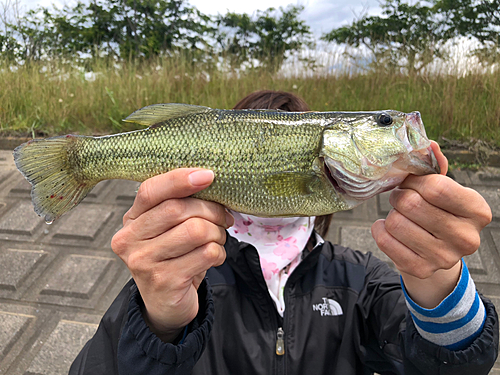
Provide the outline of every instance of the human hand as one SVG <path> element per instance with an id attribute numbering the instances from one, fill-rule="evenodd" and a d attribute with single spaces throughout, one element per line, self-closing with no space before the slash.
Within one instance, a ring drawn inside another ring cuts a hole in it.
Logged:
<path id="1" fill-rule="evenodd" d="M 209 268 L 223 264 L 225 257 L 224 245 L 226 240 L 225 229 L 233 224 L 233 218 L 222 205 L 189 197 L 191 195 L 207 187 L 212 183 L 214 176 L 212 171 L 197 169 L 179 169 L 151 178 L 141 184 L 133 205 L 123 218 L 123 228 L 114 235 L 111 244 L 112 249 L 125 263 L 129 269 L 141 294 L 145 307 L 143 314 L 150 329 L 165 342 L 172 342 L 187 324 L 195 318 L 198 312 L 198 297 L 197 290 Z"/>
<path id="2" fill-rule="evenodd" d="M 491 222 L 492 214 L 488 205 L 481 195 L 474 190 L 462 186 L 446 176 L 448 164 L 437 143 L 433 142 L 432 146 L 441 169 L 441 175 L 409 176 L 391 193 L 389 201 L 393 207 L 385 220 L 377 220 L 372 227 L 372 234 L 379 248 L 388 255 L 401 273 L 408 293 L 416 303 L 425 308 L 434 308 L 456 287 L 461 271 L 460 258 L 474 253 L 480 246 L 480 231 Z"/>

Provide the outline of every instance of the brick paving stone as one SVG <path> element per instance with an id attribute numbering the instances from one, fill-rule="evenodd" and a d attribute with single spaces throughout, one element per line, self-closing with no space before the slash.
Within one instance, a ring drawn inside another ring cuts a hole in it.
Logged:
<path id="1" fill-rule="evenodd" d="M 483 262 L 480 255 L 480 251 L 478 251 L 473 254 L 464 258 L 466 264 L 468 269 L 469 269 L 472 274 L 483 274 L 487 273 L 487 271 Z"/>
<path id="2" fill-rule="evenodd" d="M 93 204 L 82 204 L 77 207 L 67 215 L 61 225 L 57 229 L 53 237 L 53 238 L 70 239 L 90 241 L 94 240 L 105 225 L 113 215 L 113 213 L 108 206 L 97 206 Z"/>
<path id="3" fill-rule="evenodd" d="M 85 199 L 93 198 L 97 198 L 99 196 L 103 194 L 103 193 L 110 184 L 111 182 L 111 180 L 106 180 L 98 183 L 89 193 Z"/>
<path id="4" fill-rule="evenodd" d="M 497 250 L 500 250 L 500 229 L 491 229 L 490 232 L 492 236 L 494 243 L 495 246 Z"/>
<path id="5" fill-rule="evenodd" d="M 469 263 L 471 257 L 466 257 L 466 264 L 471 266 L 471 273 L 476 284 L 485 284 L 496 285 L 500 284 L 500 273 L 493 254 L 496 250 L 490 246 L 490 244 L 486 239 L 485 230 L 481 234 L 481 243 L 477 252 L 472 255 L 473 258 L 471 263 Z M 478 261 L 480 258 L 480 264 Z"/>
<path id="6" fill-rule="evenodd" d="M 7 312 L 0 311 L 0 360 L 4 357 L 14 344 L 29 323 L 34 317 L 29 315 L 22 314 L 18 314 Z"/>
<path id="7" fill-rule="evenodd" d="M 383 216 L 386 216 L 392 208 L 392 207 L 389 202 L 389 197 L 391 193 L 390 190 L 389 192 L 385 192 L 380 194 L 376 197 L 377 201 L 377 205 L 379 214 Z"/>
<path id="8" fill-rule="evenodd" d="M 115 200 L 119 203 L 131 204 L 135 200 L 136 192 L 140 186 L 140 182 L 130 181 L 120 181 L 119 187 L 116 189 L 116 195 Z"/>
<path id="9" fill-rule="evenodd" d="M 114 260 L 109 258 L 98 257 L 79 255 L 70 255 L 65 258 L 59 269 L 52 274 L 44 288 L 42 289 L 41 294 L 55 295 L 60 296 L 88 299 Z"/>
<path id="10" fill-rule="evenodd" d="M 11 208 L 0 220 L 0 234 L 32 236 L 37 228 L 44 222 L 34 211 L 33 206 L 30 201 L 20 201 Z"/>
<path id="11" fill-rule="evenodd" d="M 12 171 L 0 170 L 0 184 L 1 184 L 7 180 L 14 172 Z"/>
<path id="12" fill-rule="evenodd" d="M 0 168 L 6 170 L 11 170 L 15 169 L 15 165 L 13 157 L 13 150 L 0 150 Z"/>
<path id="13" fill-rule="evenodd" d="M 3 270 L 0 274 L 0 289 L 12 290 L 13 291 L 17 290 L 19 286 L 27 277 L 47 254 L 48 253 L 42 251 L 22 250 L 9 249 L 5 250 L 0 250 L 0 263 L 2 266 Z"/>
<path id="14" fill-rule="evenodd" d="M 480 193 L 492 209 L 493 216 L 494 220 L 500 220 L 500 188 L 496 187 L 479 187 L 475 186 L 474 189 Z"/>
<path id="15" fill-rule="evenodd" d="M 0 153 L 0 162 L 1 164 L 6 163 L 7 163 L 7 156 L 6 151 L 2 150 Z"/>
<path id="16" fill-rule="evenodd" d="M 0 216 L 3 215 L 3 214 L 5 210 L 6 205 L 7 207 L 7 203 L 3 201 L 0 201 Z"/>
<path id="17" fill-rule="evenodd" d="M 469 172 L 465 170 L 461 170 L 455 169 L 457 170 L 450 171 L 448 175 L 457 182 L 461 184 L 467 186 L 471 186 L 472 182 L 468 173 Z"/>
<path id="18" fill-rule="evenodd" d="M 49 337 L 30 365 L 25 375 L 58 375 L 67 374 L 72 362 L 83 346 L 92 336 L 97 328 L 97 324 L 92 324 L 77 322 L 61 320 Z"/>
<path id="19" fill-rule="evenodd" d="M 16 179 L 18 182 L 9 190 L 9 194 L 22 195 L 24 195 L 29 196 L 31 191 L 31 184 L 24 178 L 21 175 L 17 175 Z"/>

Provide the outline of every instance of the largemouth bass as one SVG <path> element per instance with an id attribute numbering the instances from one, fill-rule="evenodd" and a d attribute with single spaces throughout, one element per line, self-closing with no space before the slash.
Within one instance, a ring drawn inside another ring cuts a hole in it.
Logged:
<path id="1" fill-rule="evenodd" d="M 14 151 L 15 164 L 32 186 L 31 194 L 36 213 L 50 223 L 79 204 L 98 182 L 108 179 L 127 179 L 141 182 L 156 175 L 181 167 L 199 167 L 214 170 L 215 178 L 213 184 L 193 196 L 203 199 L 218 202 L 235 211 L 264 217 L 281 216 L 317 216 L 350 209 L 379 193 L 394 188 L 409 174 L 421 175 L 440 172 L 418 111 L 408 114 L 392 110 L 373 112 L 287 112 L 271 110 L 222 110 L 183 104 L 157 104 L 138 110 L 123 120 L 149 126 L 147 129 L 100 137 L 69 135 L 32 140 L 17 147 Z"/>

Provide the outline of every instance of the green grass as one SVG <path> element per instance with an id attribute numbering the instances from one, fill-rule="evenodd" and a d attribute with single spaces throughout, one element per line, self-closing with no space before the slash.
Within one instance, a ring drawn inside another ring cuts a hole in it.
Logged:
<path id="1" fill-rule="evenodd" d="M 49 64 L 36 63 L 20 67 L 14 72 L 6 64 L 0 64 L 0 135 L 30 135 L 48 136 L 72 132 L 83 134 L 108 134 L 135 129 L 133 125 L 120 121 L 135 110 L 150 104 L 174 102 L 204 105 L 216 108 L 231 108 L 239 99 L 253 91 L 261 89 L 276 89 L 294 92 L 304 98 L 315 111 L 350 111 L 395 109 L 407 112 L 417 110 L 421 112 L 429 136 L 435 140 L 442 136 L 451 139 L 463 140 L 478 138 L 500 147 L 500 71 L 486 74 L 470 74 L 462 77 L 451 75 L 408 76 L 370 73 L 353 75 L 345 74 L 317 77 L 284 77 L 263 72 L 250 72 L 239 76 L 223 73 L 214 69 L 198 69 L 190 63 L 179 59 L 165 59 L 152 63 L 138 66 L 123 64 L 120 69 L 101 61 L 93 63 L 88 69 L 98 73 L 96 80 L 88 82 L 81 71 L 61 62 Z"/>

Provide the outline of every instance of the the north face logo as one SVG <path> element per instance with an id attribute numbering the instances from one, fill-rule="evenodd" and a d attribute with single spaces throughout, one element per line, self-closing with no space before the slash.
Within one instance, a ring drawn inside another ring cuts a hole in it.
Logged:
<path id="1" fill-rule="evenodd" d="M 325 298 L 321 298 L 323 299 L 323 303 L 315 304 L 312 305 L 313 311 L 320 311 L 322 317 L 323 316 L 333 316 L 342 315 L 343 313 L 342 309 L 340 305 L 337 301 L 331 299 Z"/>

